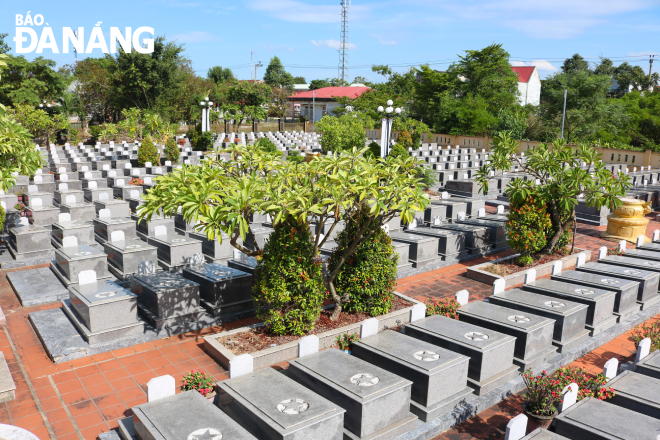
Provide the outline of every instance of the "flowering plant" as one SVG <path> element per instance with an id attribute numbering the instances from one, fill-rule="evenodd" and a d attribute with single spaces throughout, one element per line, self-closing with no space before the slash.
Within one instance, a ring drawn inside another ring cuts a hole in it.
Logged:
<path id="1" fill-rule="evenodd" d="M 607 251 L 607 256 L 615 255 L 620 256 L 625 255 L 625 250 L 622 250 L 617 247 L 613 248 L 608 248 Z"/>
<path id="2" fill-rule="evenodd" d="M 631 331 L 630 336 L 633 340 L 635 344 L 637 348 L 642 339 L 649 338 L 651 341 L 651 351 L 654 351 L 660 348 L 660 320 L 655 320 L 653 323 L 647 326 L 645 323 L 635 326 Z"/>
<path id="3" fill-rule="evenodd" d="M 555 374 L 555 378 L 559 381 L 562 390 L 571 383 L 576 383 L 579 389 L 577 399 L 579 401 L 587 397 L 595 397 L 600 400 L 605 400 L 615 396 L 615 392 L 613 388 L 603 386 L 608 382 L 604 375 L 600 374 L 594 376 L 589 374 L 584 368 L 563 366 L 558 369 Z"/>
<path id="4" fill-rule="evenodd" d="M 17 211 L 21 211 L 25 210 L 25 206 L 24 204 L 19 202 L 20 203 L 15 204 L 14 207 Z"/>
<path id="5" fill-rule="evenodd" d="M 359 339 L 358 333 L 349 334 L 351 333 L 344 333 L 344 334 L 336 336 L 335 340 L 340 350 L 346 350 L 350 349 L 351 344 Z"/>
<path id="6" fill-rule="evenodd" d="M 135 177 L 136 178 L 131 179 L 129 182 L 130 185 L 143 185 L 144 183 L 143 179 Z"/>
<path id="7" fill-rule="evenodd" d="M 182 146 L 185 145 L 186 141 L 185 139 L 179 139 L 177 142 L 178 144 Z"/>
<path id="8" fill-rule="evenodd" d="M 202 396 L 206 396 L 214 390 L 213 378 L 200 370 L 192 370 L 184 376 L 182 382 L 182 390 L 185 391 L 192 390 L 196 390 L 202 394 Z"/>
<path id="9" fill-rule="evenodd" d="M 426 316 L 435 315 L 442 315 L 451 318 L 458 319 L 457 309 L 461 306 L 455 298 L 445 298 L 440 300 L 427 300 L 426 305 Z"/>
<path id="10" fill-rule="evenodd" d="M 534 375 L 531 369 L 529 369 L 521 374 L 527 387 L 527 391 L 524 396 L 527 412 L 540 416 L 553 416 L 556 410 L 556 406 L 563 401 L 562 391 L 563 387 L 560 381 L 554 377 L 548 375 L 545 370 L 540 375 Z"/>

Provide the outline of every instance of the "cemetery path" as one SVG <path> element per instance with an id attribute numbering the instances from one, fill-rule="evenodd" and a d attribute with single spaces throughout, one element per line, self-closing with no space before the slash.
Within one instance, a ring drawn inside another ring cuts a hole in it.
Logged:
<path id="1" fill-rule="evenodd" d="M 202 336 L 245 325 L 255 320 L 243 320 L 193 333 L 188 333 L 69 362 L 53 364 L 46 354 L 28 319 L 30 312 L 60 307 L 58 303 L 22 308 L 6 277 L 7 271 L 0 271 L 0 305 L 6 316 L 6 323 L 0 332 L 0 350 L 4 353 L 16 385 L 16 399 L 0 404 L 0 423 L 9 423 L 33 431 L 40 439 L 79 440 L 96 439 L 98 435 L 117 426 L 117 420 L 131 415 L 130 407 L 146 402 L 146 383 L 154 377 L 170 373 L 179 384 L 184 373 L 196 368 L 209 373 L 217 380 L 228 379 L 227 372 L 202 350 Z M 465 278 L 466 267 L 506 255 L 499 254 L 487 258 L 453 266 L 399 280 L 397 290 L 419 299 L 448 297 L 463 289 L 470 290 L 470 300 L 482 299 L 490 294 L 491 287 Z M 437 437 L 444 440 L 471 439 L 502 439 L 507 421 L 522 410 L 520 394 L 505 400 Z M 612 357 L 627 361 L 635 352 L 633 341 L 625 333 L 573 363 L 593 372 L 600 372 L 605 361 Z M 613 243 L 602 240 L 597 235 L 606 228 L 579 225 L 576 246 L 596 251 L 602 245 L 613 247 Z M 648 235 L 660 227 L 660 223 L 651 221 L 647 230 Z M 286 362 L 274 367 L 286 368 Z"/>

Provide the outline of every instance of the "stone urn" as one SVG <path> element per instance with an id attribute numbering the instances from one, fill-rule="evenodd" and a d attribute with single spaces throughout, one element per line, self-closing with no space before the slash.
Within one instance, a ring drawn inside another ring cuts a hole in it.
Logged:
<path id="1" fill-rule="evenodd" d="M 316 153 L 306 152 L 305 155 L 305 159 L 308 163 L 312 160 L 321 156 L 321 154 L 320 153 Z"/>
<path id="2" fill-rule="evenodd" d="M 645 235 L 646 229 L 649 221 L 645 216 L 648 210 L 647 203 L 641 200 L 628 198 L 621 198 L 622 204 L 614 213 L 608 216 L 607 230 L 602 235 L 603 238 L 618 240 L 625 240 L 635 244 L 639 235 Z M 645 243 L 651 241 L 646 236 Z"/>

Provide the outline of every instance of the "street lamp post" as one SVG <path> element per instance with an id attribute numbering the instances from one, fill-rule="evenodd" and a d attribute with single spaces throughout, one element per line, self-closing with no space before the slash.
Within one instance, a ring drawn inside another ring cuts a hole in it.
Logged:
<path id="1" fill-rule="evenodd" d="M 210 116 L 209 118 L 210 110 L 213 106 L 213 102 L 209 101 L 209 97 L 206 97 L 205 100 L 200 102 L 200 106 L 202 107 L 202 132 L 210 131 Z"/>
<path id="2" fill-rule="evenodd" d="M 567 90 L 563 85 L 562 83 L 557 80 L 557 81 L 564 90 L 563 105 L 562 123 L 561 132 L 561 139 L 563 139 L 564 129 L 564 125 L 566 112 L 566 108 Z"/>
<path id="3" fill-rule="evenodd" d="M 392 125 L 393 119 L 401 114 L 402 108 L 392 108 L 393 102 L 392 100 L 387 100 L 387 107 L 379 106 L 376 110 L 383 115 L 381 133 L 381 157 L 385 158 L 389 152 L 391 134 L 392 130 Z"/>
<path id="4" fill-rule="evenodd" d="M 254 67 L 254 72 L 255 84 L 257 80 L 257 68 L 263 67 L 263 65 L 260 60 Z"/>

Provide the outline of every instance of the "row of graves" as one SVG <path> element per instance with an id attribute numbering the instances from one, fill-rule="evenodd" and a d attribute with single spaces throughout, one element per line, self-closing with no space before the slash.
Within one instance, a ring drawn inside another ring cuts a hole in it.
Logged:
<path id="1" fill-rule="evenodd" d="M 523 287 L 507 290 L 498 282 L 488 300 L 468 302 L 466 290 L 458 293 L 460 320 L 437 315 L 425 317 L 424 304 L 416 304 L 402 329 L 380 329 L 367 319 L 361 326 L 361 339 L 353 344 L 351 354 L 332 348 L 319 351 L 319 339 L 314 334 L 300 339 L 298 357 L 290 361 L 288 370 L 280 371 L 270 368 L 254 369 L 250 354 L 237 355 L 230 364 L 229 379 L 215 384 L 217 394 L 212 402 L 193 390 L 175 394 L 173 379 L 165 375 L 149 382 L 149 402 L 132 408 L 133 416 L 120 421 L 118 430 L 104 438 L 173 440 L 189 438 L 240 439 L 406 439 L 428 438 L 521 389 L 519 373 L 529 368 L 539 370 L 581 356 L 590 339 L 596 338 L 644 313 L 657 313 L 660 296 L 660 230 L 652 242 L 627 252 L 625 256 L 607 256 L 607 248 L 601 248 L 596 262 L 587 262 L 581 253 L 575 270 L 562 270 L 561 262 L 556 262 L 550 279 L 536 279 L 534 269 L 528 271 Z M 589 397 L 576 403 L 578 391 L 576 383 L 567 386 L 553 432 L 538 429 L 526 436 L 527 417 L 516 416 L 507 427 L 506 440 L 655 439 L 660 426 L 660 351 L 649 355 L 650 339 L 641 342 L 636 362 L 620 374 L 616 358 L 606 364 L 604 372 L 617 396 L 606 402 Z"/>
<path id="2" fill-rule="evenodd" d="M 265 138 L 271 141 L 279 151 L 283 153 L 283 157 L 290 155 L 303 155 L 307 152 L 317 153 L 322 151 L 320 143 L 321 135 L 314 132 L 310 133 L 293 131 L 291 132 L 252 132 L 247 133 L 243 132 L 235 133 L 219 133 L 214 141 L 213 149 L 229 148 L 233 144 L 251 145 L 259 139 Z"/>
<path id="3" fill-rule="evenodd" d="M 38 171 L 34 177 L 16 176 L 18 182 L 11 194 L 0 194 L 0 202 L 7 208 L 8 247 L 1 260 L 3 268 L 49 263 L 51 267 L 10 273 L 9 280 L 23 307 L 61 300 L 62 307 L 32 314 L 30 318 L 52 360 L 59 362 L 95 354 L 174 334 L 200 329 L 254 314 L 251 292 L 251 278 L 257 262 L 232 248 L 224 234 L 222 242 L 209 239 L 178 215 L 171 219 L 155 215 L 148 221 L 139 219 L 136 210 L 143 203 L 142 195 L 154 185 L 156 176 L 171 172 L 173 164 L 136 166 L 137 145 L 108 143 L 104 145 L 51 147 L 41 151 L 50 168 Z M 485 215 L 484 200 L 464 198 L 443 193 L 408 226 L 395 217 L 386 227 L 399 257 L 399 276 L 430 270 L 506 249 L 505 214 Z M 251 226 L 252 234 L 243 244 L 249 248 L 263 247 L 274 227 L 267 215 L 254 214 Z M 336 245 L 334 240 L 343 227 L 340 223 L 322 248 L 322 259 L 328 259 Z M 179 162 L 194 164 L 204 159 L 184 144 Z M 22 213 L 12 208 L 18 201 L 17 188 L 27 188 L 21 198 L 26 207 Z M 332 225 L 318 226 L 324 234 Z M 128 313 L 113 313 L 117 309 Z"/>

